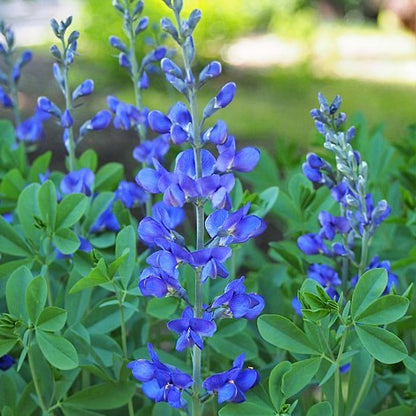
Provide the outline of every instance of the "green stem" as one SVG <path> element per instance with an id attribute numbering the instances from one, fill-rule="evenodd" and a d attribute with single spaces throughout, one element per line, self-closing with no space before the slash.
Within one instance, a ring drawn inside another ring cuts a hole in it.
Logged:
<path id="1" fill-rule="evenodd" d="M 363 381 L 362 382 L 361 386 L 350 412 L 351 415 L 354 415 L 358 409 L 359 406 L 367 389 L 369 383 L 370 383 L 373 366 L 374 362 L 374 358 L 372 358 L 372 360 L 368 368 Z"/>
<path id="2" fill-rule="evenodd" d="M 364 229 L 362 240 L 361 255 L 358 274 L 359 278 L 362 275 L 367 264 L 368 251 L 369 247 L 369 241 L 370 237 L 368 232 L 367 229 Z"/>
<path id="3" fill-rule="evenodd" d="M 29 345 L 28 350 L 28 358 L 29 366 L 32 377 L 33 382 L 36 394 L 38 398 L 40 407 L 41 407 L 43 415 L 44 414 L 51 415 L 53 416 L 53 412 L 49 410 L 45 404 L 38 381 L 38 376 L 35 369 L 33 360 L 33 356 Z"/>
<path id="4" fill-rule="evenodd" d="M 342 336 L 338 353 L 336 361 L 337 367 L 335 371 L 334 388 L 334 416 L 341 416 L 343 413 L 342 409 L 343 409 L 342 393 L 341 384 L 341 375 L 339 370 L 339 366 L 345 346 L 347 336 L 348 332 L 348 328 L 345 328 Z M 341 411 L 340 409 L 341 406 Z"/>
<path id="5" fill-rule="evenodd" d="M 125 319 L 124 308 L 124 298 L 125 294 L 119 301 L 120 318 L 121 330 L 121 336 L 122 348 L 124 357 L 128 357 L 127 339 L 127 335 Z M 134 416 L 134 410 L 133 403 L 132 399 L 130 399 L 127 405 L 128 405 L 128 412 L 129 416 Z M 117 291 L 117 287 L 115 290 Z"/>

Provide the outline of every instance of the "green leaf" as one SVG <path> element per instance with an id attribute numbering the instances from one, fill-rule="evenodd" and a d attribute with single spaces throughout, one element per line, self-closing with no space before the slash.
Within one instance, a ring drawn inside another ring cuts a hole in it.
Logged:
<path id="1" fill-rule="evenodd" d="M 32 274 L 28 268 L 24 266 L 22 266 L 12 273 L 8 280 L 6 284 L 6 299 L 8 310 L 14 317 L 22 319 L 26 323 L 28 319 L 28 315 L 27 313 L 24 293 L 26 293 L 29 284 L 33 278 Z"/>
<path id="2" fill-rule="evenodd" d="M 16 139 L 15 134 L 15 129 L 13 123 L 9 120 L 2 119 L 1 121 L 0 119 L 0 144 L 8 147 L 9 149 L 14 144 Z"/>
<path id="3" fill-rule="evenodd" d="M 68 228 L 74 225 L 81 218 L 85 211 L 88 205 L 88 198 L 83 194 L 71 194 L 66 196 L 59 204 L 57 208 L 56 221 L 56 229 L 58 230 L 62 228 Z"/>
<path id="4" fill-rule="evenodd" d="M 87 288 L 98 286 L 102 284 L 107 283 L 110 281 L 107 271 L 105 261 L 102 257 L 98 262 L 97 266 L 91 270 L 91 271 L 86 277 L 82 278 L 75 283 L 72 287 L 69 292 L 71 294 L 79 292 Z"/>
<path id="5" fill-rule="evenodd" d="M 94 150 L 90 149 L 88 149 L 84 152 L 83 152 L 76 162 L 77 169 L 86 168 L 87 168 L 95 172 L 96 168 L 97 168 L 98 160 L 97 154 Z"/>
<path id="6" fill-rule="evenodd" d="M 10 339 L 1 338 L 0 341 L 0 357 L 1 357 L 7 354 L 15 345 L 18 341 L 18 338 L 8 338 Z"/>
<path id="7" fill-rule="evenodd" d="M 0 264 L 0 280 L 5 277 L 9 276 L 10 275 L 16 270 L 22 266 L 26 266 L 30 269 L 31 268 L 34 261 L 33 259 L 29 258 L 24 258 L 22 259 L 14 260 L 6 262 L 2 264 Z"/>
<path id="8" fill-rule="evenodd" d="M 308 339 L 304 332 L 288 319 L 279 315 L 268 315 L 266 314 L 259 317 L 257 322 L 259 331 L 263 338 L 270 343 L 280 348 L 288 350 L 292 353 L 307 354 L 319 354 L 319 353 Z"/>
<path id="9" fill-rule="evenodd" d="M 376 359 L 385 364 L 392 364 L 400 361 L 407 357 L 407 350 L 405 345 L 397 336 L 383 328 L 365 325 L 355 325 L 356 332 L 362 344 L 369 353 Z"/>
<path id="10" fill-rule="evenodd" d="M 413 416 L 414 414 L 414 408 L 405 405 L 401 405 L 388 409 L 384 410 L 376 414 L 375 416 Z"/>
<path id="11" fill-rule="evenodd" d="M 38 201 L 40 214 L 43 221 L 48 227 L 49 230 L 53 231 L 55 227 L 56 214 L 57 204 L 57 197 L 56 193 L 55 186 L 52 181 L 48 180 L 39 188 L 38 195 Z"/>
<path id="12" fill-rule="evenodd" d="M 256 358 L 258 353 L 258 349 L 256 344 L 252 338 L 248 334 L 243 332 L 232 336 L 228 338 L 214 334 L 214 336 L 208 340 L 210 346 L 224 357 L 229 359 L 233 359 L 244 352 L 247 360 L 252 360 Z"/>
<path id="13" fill-rule="evenodd" d="M 85 408 L 81 408 L 76 406 L 72 406 L 64 402 L 62 405 L 62 409 L 65 416 L 80 416 L 80 415 L 82 411 L 82 416 L 105 416 L 101 413 L 99 413 L 92 411 L 86 410 Z"/>
<path id="14" fill-rule="evenodd" d="M 121 230 L 118 234 L 116 240 L 116 258 L 120 257 L 123 253 L 125 249 L 129 250 L 128 254 L 124 262 L 119 266 L 118 273 L 121 277 L 120 279 L 124 288 L 127 288 L 134 271 L 136 263 L 136 251 L 137 253 L 136 244 L 137 238 L 136 233 L 132 225 L 129 225 Z"/>
<path id="15" fill-rule="evenodd" d="M 360 406 L 363 401 L 367 396 L 369 391 L 373 387 L 374 367 L 374 360 L 370 354 L 365 349 L 361 349 L 359 353 L 354 356 L 351 361 L 351 366 L 348 383 L 348 391 L 345 414 L 350 415 L 354 414 Z"/>
<path id="16" fill-rule="evenodd" d="M 352 295 L 351 311 L 354 319 L 372 303 L 381 296 L 387 285 L 387 271 L 383 268 L 376 268 L 367 271 L 360 277 Z"/>
<path id="17" fill-rule="evenodd" d="M 151 298 L 147 304 L 146 313 L 152 316 L 161 320 L 164 320 L 172 317 L 176 310 L 178 306 L 178 302 L 176 298 L 172 297 L 166 298 Z"/>
<path id="18" fill-rule="evenodd" d="M 96 174 L 95 179 L 95 190 L 99 192 L 106 191 L 114 191 L 117 187 L 120 181 L 123 179 L 124 169 L 122 164 L 114 162 L 111 162 L 101 167 Z"/>
<path id="19" fill-rule="evenodd" d="M 269 381 L 269 392 L 270 398 L 276 410 L 281 408 L 281 406 L 286 402 L 286 397 L 281 390 L 283 375 L 288 372 L 291 368 L 291 363 L 288 361 L 283 361 L 276 365 L 273 369 L 270 374 Z"/>
<path id="20" fill-rule="evenodd" d="M 416 359 L 410 356 L 407 356 L 403 361 L 404 364 L 406 368 L 414 374 L 416 375 Z"/>
<path id="21" fill-rule="evenodd" d="M 308 411 L 306 415 L 307 416 L 324 416 L 322 415 L 328 416 L 332 416 L 333 414 L 332 407 L 330 403 L 326 401 L 315 404 Z"/>
<path id="22" fill-rule="evenodd" d="M 33 324 L 37 322 L 39 316 L 45 305 L 47 298 L 47 285 L 45 280 L 43 276 L 39 275 L 30 281 L 27 287 L 25 294 L 25 299 L 26 309 L 28 313 L 29 318 Z"/>
<path id="23" fill-rule="evenodd" d="M 306 360 L 295 362 L 297 363 L 292 364 L 291 369 L 283 375 L 282 380 L 282 392 L 287 396 L 285 397 L 290 397 L 296 394 L 306 386 L 312 379 L 316 374 L 319 369 L 321 362 L 321 357 L 314 357 Z"/>
<path id="24" fill-rule="evenodd" d="M 1 182 L 0 187 L 0 193 L 6 198 L 17 202 L 19 195 L 26 185 L 26 182 L 21 173 L 18 169 L 14 168 L 6 173 Z"/>
<path id="25" fill-rule="evenodd" d="M 25 241 L 20 237 L 14 229 L 12 225 L 8 224 L 4 218 L 0 214 L 0 252 L 6 254 L 14 256 L 18 256 L 25 257 L 31 255 L 31 252 Z"/>
<path id="26" fill-rule="evenodd" d="M 30 168 L 28 177 L 30 182 L 38 182 L 39 180 L 39 175 L 41 174 L 45 174 L 48 170 L 52 155 L 52 151 L 47 151 L 36 158 L 33 162 Z"/>
<path id="27" fill-rule="evenodd" d="M 276 416 L 276 410 L 270 406 L 264 405 L 254 404 L 247 402 L 236 404 L 229 404 L 222 408 L 218 413 L 219 416 L 239 416 L 243 415 L 256 416 Z"/>
<path id="28" fill-rule="evenodd" d="M 272 209 L 278 197 L 279 192 L 279 188 L 277 186 L 273 186 L 266 189 L 259 194 L 260 203 L 257 209 L 251 213 L 254 215 L 256 215 L 262 218 Z"/>
<path id="29" fill-rule="evenodd" d="M 83 225 L 87 231 L 91 226 L 102 213 L 108 208 L 109 204 L 113 201 L 114 197 L 113 192 L 101 192 L 93 201 L 90 208 L 87 213 L 85 222 Z"/>
<path id="30" fill-rule="evenodd" d="M 36 330 L 36 339 L 40 348 L 40 349 L 44 356 L 51 365 L 62 370 L 70 370 L 78 367 L 78 356 L 73 344 L 63 337 L 58 335 L 40 330 Z"/>
<path id="31" fill-rule="evenodd" d="M 16 209 L 21 226 L 23 231 L 26 238 L 36 242 L 38 242 L 41 231 L 35 225 L 34 217 L 40 217 L 40 214 L 38 204 L 38 193 L 40 186 L 38 183 L 33 183 L 26 187 L 21 193 L 18 200 Z"/>
<path id="32" fill-rule="evenodd" d="M 61 228 L 57 230 L 53 236 L 53 241 L 57 249 L 66 255 L 74 253 L 78 249 L 80 245 L 80 241 L 75 232 L 68 228 Z"/>
<path id="33" fill-rule="evenodd" d="M 355 318 L 356 322 L 371 325 L 385 325 L 399 320 L 406 312 L 409 305 L 409 301 L 407 298 L 397 295 L 385 295 L 373 302 Z"/>
<path id="34" fill-rule="evenodd" d="M 37 328 L 45 331 L 49 331 L 53 332 L 58 331 L 64 326 L 67 318 L 67 311 L 61 308 L 48 306 L 40 313 L 37 323 Z"/>
<path id="35" fill-rule="evenodd" d="M 126 382 L 112 383 L 110 382 L 96 385 L 83 389 L 67 399 L 64 403 L 83 408 L 95 410 L 113 409 L 118 408 L 127 404 L 136 391 L 135 382 Z"/>

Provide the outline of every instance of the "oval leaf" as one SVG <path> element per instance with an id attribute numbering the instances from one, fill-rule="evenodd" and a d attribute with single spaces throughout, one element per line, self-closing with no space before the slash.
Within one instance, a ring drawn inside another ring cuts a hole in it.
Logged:
<path id="1" fill-rule="evenodd" d="M 60 330 L 65 324 L 67 317 L 67 312 L 63 309 L 56 307 L 46 307 L 40 314 L 37 323 L 37 327 L 45 331 L 49 331 L 54 332 Z"/>
<path id="2" fill-rule="evenodd" d="M 81 218 L 85 211 L 87 207 L 88 203 L 88 198 L 83 194 L 70 194 L 65 197 L 60 203 L 57 208 L 56 219 L 56 229 L 65 228 L 71 227 L 73 225 Z"/>
<path id="3" fill-rule="evenodd" d="M 382 363 L 389 364 L 397 363 L 407 357 L 407 350 L 405 345 L 397 336 L 383 328 L 364 325 L 356 325 L 355 328 L 358 336 L 362 344 L 373 357 Z"/>
<path id="4" fill-rule="evenodd" d="M 56 248 L 64 254 L 67 255 L 74 253 L 80 246 L 80 242 L 76 234 L 71 230 L 67 228 L 61 228 L 54 234 L 53 239 Z"/>
<path id="5" fill-rule="evenodd" d="M 356 317 L 356 321 L 360 323 L 372 325 L 385 325 L 396 321 L 403 317 L 408 308 L 409 302 L 407 298 L 397 295 L 386 295 L 378 299 L 372 303 L 362 312 Z"/>
<path id="6" fill-rule="evenodd" d="M 321 361 L 321 357 L 314 357 L 309 359 L 297 362 L 292 365 L 290 370 L 283 375 L 282 382 L 282 391 L 287 397 L 291 397 L 308 385 L 319 369 Z"/>
<path id="7" fill-rule="evenodd" d="M 367 271 L 360 277 L 353 293 L 352 300 L 351 309 L 354 319 L 372 303 L 381 296 L 387 285 L 387 271 L 383 268 L 376 268 Z"/>
<path id="8" fill-rule="evenodd" d="M 112 383 L 107 383 L 99 384 L 82 390 L 76 393 L 65 401 L 65 403 L 82 408 L 95 410 L 108 409 L 113 409 L 118 408 L 128 403 L 131 398 L 134 394 L 136 389 L 134 382 L 126 382 Z"/>
<path id="9" fill-rule="evenodd" d="M 321 416 L 323 415 L 328 416 L 332 416 L 333 414 L 332 408 L 330 403 L 326 401 L 315 404 L 308 411 L 306 415 L 307 416 Z"/>
<path id="10" fill-rule="evenodd" d="M 58 335 L 42 331 L 43 330 L 36 330 L 36 339 L 43 355 L 52 366 L 62 370 L 70 370 L 78 367 L 78 356 L 73 344 L 63 337 Z"/>
<path id="11" fill-rule="evenodd" d="M 26 309 L 25 296 L 22 296 L 22 293 L 26 293 L 27 287 L 33 278 L 31 271 L 27 267 L 23 266 L 14 271 L 10 276 L 7 281 L 6 288 L 6 297 L 7 307 L 10 314 L 17 318 L 21 318 L 22 320 L 26 322 L 28 318 L 27 310 Z"/>
<path id="12" fill-rule="evenodd" d="M 270 398 L 275 408 L 276 409 L 280 409 L 285 402 L 286 401 L 286 397 L 283 393 L 281 389 L 283 375 L 289 371 L 291 367 L 291 363 L 288 361 L 283 361 L 276 365 L 273 369 L 270 374 L 269 381 L 269 392 Z"/>
<path id="13" fill-rule="evenodd" d="M 319 354 L 319 353 L 310 342 L 304 332 L 298 328 L 295 324 L 285 317 L 278 315 L 267 315 L 267 314 L 259 317 L 257 322 L 259 331 L 263 338 L 270 343 L 280 348 L 285 349 L 292 353 L 307 354 Z"/>
<path id="14" fill-rule="evenodd" d="M 26 308 L 29 317 L 32 323 L 36 323 L 40 314 L 44 307 L 47 299 L 47 285 L 45 280 L 43 276 L 40 275 L 35 278 L 31 280 L 27 287 L 25 295 L 25 300 Z"/>

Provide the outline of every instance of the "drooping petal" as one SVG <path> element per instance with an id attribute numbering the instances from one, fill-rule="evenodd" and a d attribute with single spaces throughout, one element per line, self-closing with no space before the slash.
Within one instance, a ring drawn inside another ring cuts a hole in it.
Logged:
<path id="1" fill-rule="evenodd" d="M 253 170 L 259 162 L 260 158 L 260 152 L 257 148 L 251 147 L 246 147 L 239 151 L 235 156 L 233 164 L 233 169 L 239 172 L 249 172 Z"/>

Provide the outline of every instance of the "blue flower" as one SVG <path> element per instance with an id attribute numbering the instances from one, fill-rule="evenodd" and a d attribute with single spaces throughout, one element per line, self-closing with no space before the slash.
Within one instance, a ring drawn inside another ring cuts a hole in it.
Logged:
<path id="1" fill-rule="evenodd" d="M 6 354 L 0 357 L 0 370 L 5 371 L 9 369 L 15 362 L 15 359 L 11 356 Z"/>
<path id="2" fill-rule="evenodd" d="M 225 245 L 242 243 L 260 234 L 265 230 L 266 226 L 265 222 L 259 217 L 255 215 L 247 215 L 250 205 L 251 204 L 247 204 L 236 211 L 231 213 L 223 209 L 219 209 L 215 211 L 207 217 L 205 224 L 206 229 L 211 238 L 219 238 L 219 245 Z"/>
<path id="3" fill-rule="evenodd" d="M 308 277 L 320 283 L 323 287 L 334 286 L 338 286 L 341 284 L 341 280 L 339 278 L 338 274 L 331 266 L 324 264 L 319 264 L 315 263 L 308 267 Z"/>
<path id="4" fill-rule="evenodd" d="M 12 108 L 14 105 L 13 101 L 10 96 L 6 93 L 5 89 L 1 86 L 0 87 L 0 103 L 6 108 Z"/>
<path id="5" fill-rule="evenodd" d="M 322 226 L 321 235 L 325 238 L 331 241 L 333 240 L 337 232 L 344 234 L 349 232 L 351 227 L 348 221 L 345 217 L 340 217 L 332 216 L 329 212 L 323 211 L 319 213 L 318 219 Z"/>
<path id="6" fill-rule="evenodd" d="M 181 319 L 170 320 L 166 326 L 171 330 L 180 334 L 176 344 L 176 350 L 181 351 L 189 347 L 190 348 L 196 345 L 199 349 L 203 350 L 203 342 L 202 337 L 210 337 L 216 332 L 216 326 L 212 319 L 211 314 L 205 312 L 203 318 L 195 318 L 192 307 L 188 306 L 183 311 Z"/>
<path id="7" fill-rule="evenodd" d="M 244 284 L 244 277 L 230 282 L 225 288 L 223 294 L 216 298 L 212 304 L 212 308 L 224 307 L 228 309 L 231 314 L 231 316 L 237 319 L 242 318 L 249 319 L 253 319 L 257 318 L 264 308 L 265 304 L 263 297 L 255 293 L 247 293 Z"/>
<path id="8" fill-rule="evenodd" d="M 62 180 L 60 186 L 61 190 L 64 194 L 79 193 L 83 193 L 89 197 L 92 193 L 92 188 L 95 178 L 94 174 L 89 168 L 83 168 L 76 171 L 73 171 L 67 174 Z"/>
<path id="9" fill-rule="evenodd" d="M 16 131 L 16 135 L 19 140 L 29 143 L 33 143 L 41 140 L 44 138 L 45 134 L 43 126 L 43 122 L 47 120 L 50 117 L 49 114 L 37 109 L 34 115 L 21 123 L 17 126 Z"/>
<path id="10" fill-rule="evenodd" d="M 80 97 L 89 95 L 93 92 L 94 88 L 94 84 L 93 80 L 89 79 L 87 79 L 78 86 L 73 92 L 72 97 L 73 101 L 77 100 Z"/>
<path id="11" fill-rule="evenodd" d="M 97 233 L 105 231 L 110 231 L 117 232 L 121 229 L 118 221 L 115 215 L 112 210 L 112 204 L 110 204 L 106 210 L 101 214 L 91 226 L 89 231 L 92 233 Z"/>
<path id="12" fill-rule="evenodd" d="M 229 172 L 233 171 L 242 172 L 249 172 L 253 170 L 259 162 L 260 156 L 260 151 L 254 147 L 246 147 L 237 152 L 236 151 L 235 138 L 232 136 L 228 136 L 225 143 L 217 146 L 219 153 L 215 166 L 216 170 L 220 172 Z"/>
<path id="13" fill-rule="evenodd" d="M 229 370 L 221 373 L 214 374 L 207 378 L 203 383 L 203 387 L 210 393 L 218 393 L 218 403 L 222 403 L 226 401 L 238 403 L 244 402 L 246 399 L 245 392 L 252 388 L 254 386 L 259 383 L 260 379 L 259 373 L 255 369 L 248 367 L 250 368 L 243 369 L 244 359 L 245 355 L 241 354 L 233 363 L 233 367 Z"/>
<path id="14" fill-rule="evenodd" d="M 146 124 L 146 118 L 147 114 L 142 112 L 134 106 L 130 104 L 125 103 L 119 100 L 113 96 L 107 96 L 107 103 L 109 108 L 115 115 L 113 120 L 113 124 L 116 129 L 128 130 L 138 124 Z"/>
<path id="15" fill-rule="evenodd" d="M 140 187 L 134 182 L 130 182 L 124 180 L 119 183 L 117 190 L 115 192 L 115 200 L 121 200 L 125 207 L 131 208 L 137 205 L 143 204 L 147 199 L 147 195 L 144 190 Z"/>
<path id="16" fill-rule="evenodd" d="M 175 408 L 181 408 L 185 406 L 186 402 L 182 397 L 182 391 L 192 386 L 193 381 L 191 377 L 174 366 L 163 364 L 159 359 L 151 344 L 149 342 L 148 349 L 151 361 L 140 359 L 131 362 L 126 366 L 132 370 L 133 377 L 142 382 L 142 390 L 145 395 L 156 402 L 166 402 L 171 406 Z"/>
<path id="17" fill-rule="evenodd" d="M 164 156 L 168 152 L 169 148 L 169 134 L 163 134 L 152 140 L 147 140 L 143 141 L 140 145 L 134 148 L 133 153 L 133 158 L 142 163 L 152 164 L 153 159 L 160 161 L 162 161 Z"/>
<path id="18" fill-rule="evenodd" d="M 192 252 L 193 261 L 192 266 L 197 268 L 201 268 L 201 279 L 203 283 L 210 277 L 214 279 L 218 276 L 225 278 L 228 276 L 228 272 L 226 268 L 223 263 L 231 256 L 232 252 L 229 247 L 216 247 L 212 248 L 206 248 L 196 251 Z"/>
<path id="19" fill-rule="evenodd" d="M 148 267 L 141 272 L 138 286 L 144 297 L 145 296 L 151 296 L 161 298 L 170 295 L 178 295 L 180 298 L 186 295 L 178 280 L 178 271 L 174 270 L 167 272 L 157 267 Z"/>
<path id="20" fill-rule="evenodd" d="M 308 234 L 298 237 L 297 244 L 300 250 L 304 252 L 305 254 L 310 255 L 318 254 L 322 253 L 327 254 L 328 250 L 324 243 L 322 236 L 312 233 L 308 233 Z"/>

